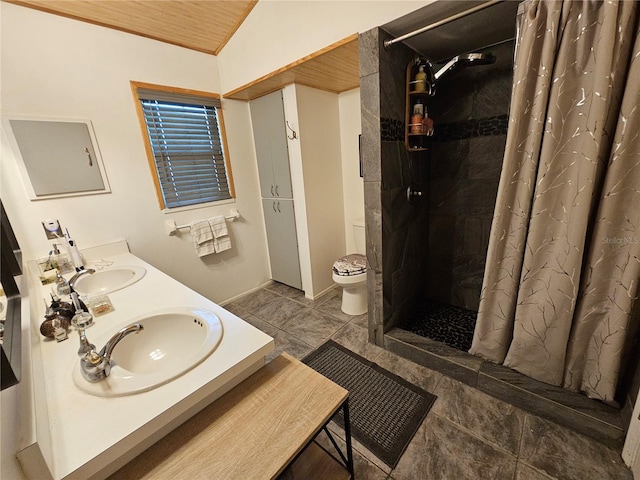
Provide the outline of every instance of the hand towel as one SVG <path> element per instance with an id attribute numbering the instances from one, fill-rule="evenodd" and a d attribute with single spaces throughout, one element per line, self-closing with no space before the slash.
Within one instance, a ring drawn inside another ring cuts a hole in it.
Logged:
<path id="1" fill-rule="evenodd" d="M 212 229 L 208 221 L 193 221 L 190 225 L 192 239 L 195 251 L 199 257 L 201 257 L 215 252 L 214 237 Z"/>
<path id="2" fill-rule="evenodd" d="M 231 248 L 231 243 L 230 238 L 228 235 L 228 231 L 225 217 L 221 215 L 209 219 L 209 223 L 213 232 L 214 240 L 213 240 L 215 252 L 218 253 L 227 250 Z"/>
<path id="3" fill-rule="evenodd" d="M 231 249 L 231 241 L 229 236 L 225 236 L 220 238 L 214 239 L 214 244 L 216 253 L 219 253 L 223 251 Z"/>
<path id="4" fill-rule="evenodd" d="M 220 216 L 213 217 L 209 219 L 209 223 L 213 232 L 214 238 L 219 238 L 228 235 L 228 231 L 225 217 L 222 215 L 218 215 Z"/>

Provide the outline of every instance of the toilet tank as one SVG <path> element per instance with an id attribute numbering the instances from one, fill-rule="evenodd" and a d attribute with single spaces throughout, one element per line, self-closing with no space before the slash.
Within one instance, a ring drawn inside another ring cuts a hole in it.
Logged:
<path id="1" fill-rule="evenodd" d="M 352 224 L 353 226 L 354 239 L 356 251 L 356 253 L 362 254 L 366 254 L 365 226 L 364 218 L 359 218 L 354 220 Z"/>

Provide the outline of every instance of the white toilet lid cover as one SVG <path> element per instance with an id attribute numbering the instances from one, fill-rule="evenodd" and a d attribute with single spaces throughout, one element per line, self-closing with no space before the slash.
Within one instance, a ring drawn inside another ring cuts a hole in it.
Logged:
<path id="1" fill-rule="evenodd" d="M 337 275 L 344 276 L 349 276 L 361 274 L 366 272 L 366 256 L 361 254 L 350 254 L 338 259 L 333 265 L 333 270 Z"/>

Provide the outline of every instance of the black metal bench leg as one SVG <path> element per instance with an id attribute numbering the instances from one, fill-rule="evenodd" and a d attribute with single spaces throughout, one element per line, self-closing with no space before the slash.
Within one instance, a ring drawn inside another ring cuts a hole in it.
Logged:
<path id="1" fill-rule="evenodd" d="M 344 403 L 343 406 L 344 428 L 346 445 L 347 461 L 347 469 L 350 474 L 350 478 L 353 480 L 355 476 L 354 467 L 353 455 L 352 448 L 351 429 L 349 411 L 349 399 L 347 398 Z"/>

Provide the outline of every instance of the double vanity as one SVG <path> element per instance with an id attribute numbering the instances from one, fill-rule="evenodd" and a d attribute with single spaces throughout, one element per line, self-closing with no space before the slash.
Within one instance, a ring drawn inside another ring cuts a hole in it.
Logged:
<path id="1" fill-rule="evenodd" d="M 273 339 L 223 308 L 183 285 L 130 253 L 125 241 L 83 250 L 86 267 L 96 271 L 77 277 L 74 289 L 86 299 L 106 294 L 113 309 L 94 318 L 94 323 L 85 330 L 87 343 L 93 344 L 97 353 L 107 344 L 113 346 L 111 368 L 107 377 L 97 381 L 88 381 L 81 368 L 80 335 L 71 327 L 68 339 L 60 342 L 40 336 L 38 328 L 44 318 L 45 300 L 50 301 L 53 284 L 41 285 L 37 263 L 31 261 L 28 266 L 31 316 L 31 351 L 34 390 L 36 443 L 19 453 L 18 457 L 29 478 L 39 478 L 48 472 L 53 479 L 71 479 L 104 478 L 117 470 L 179 425 L 263 366 L 265 356 L 274 350 Z"/>

